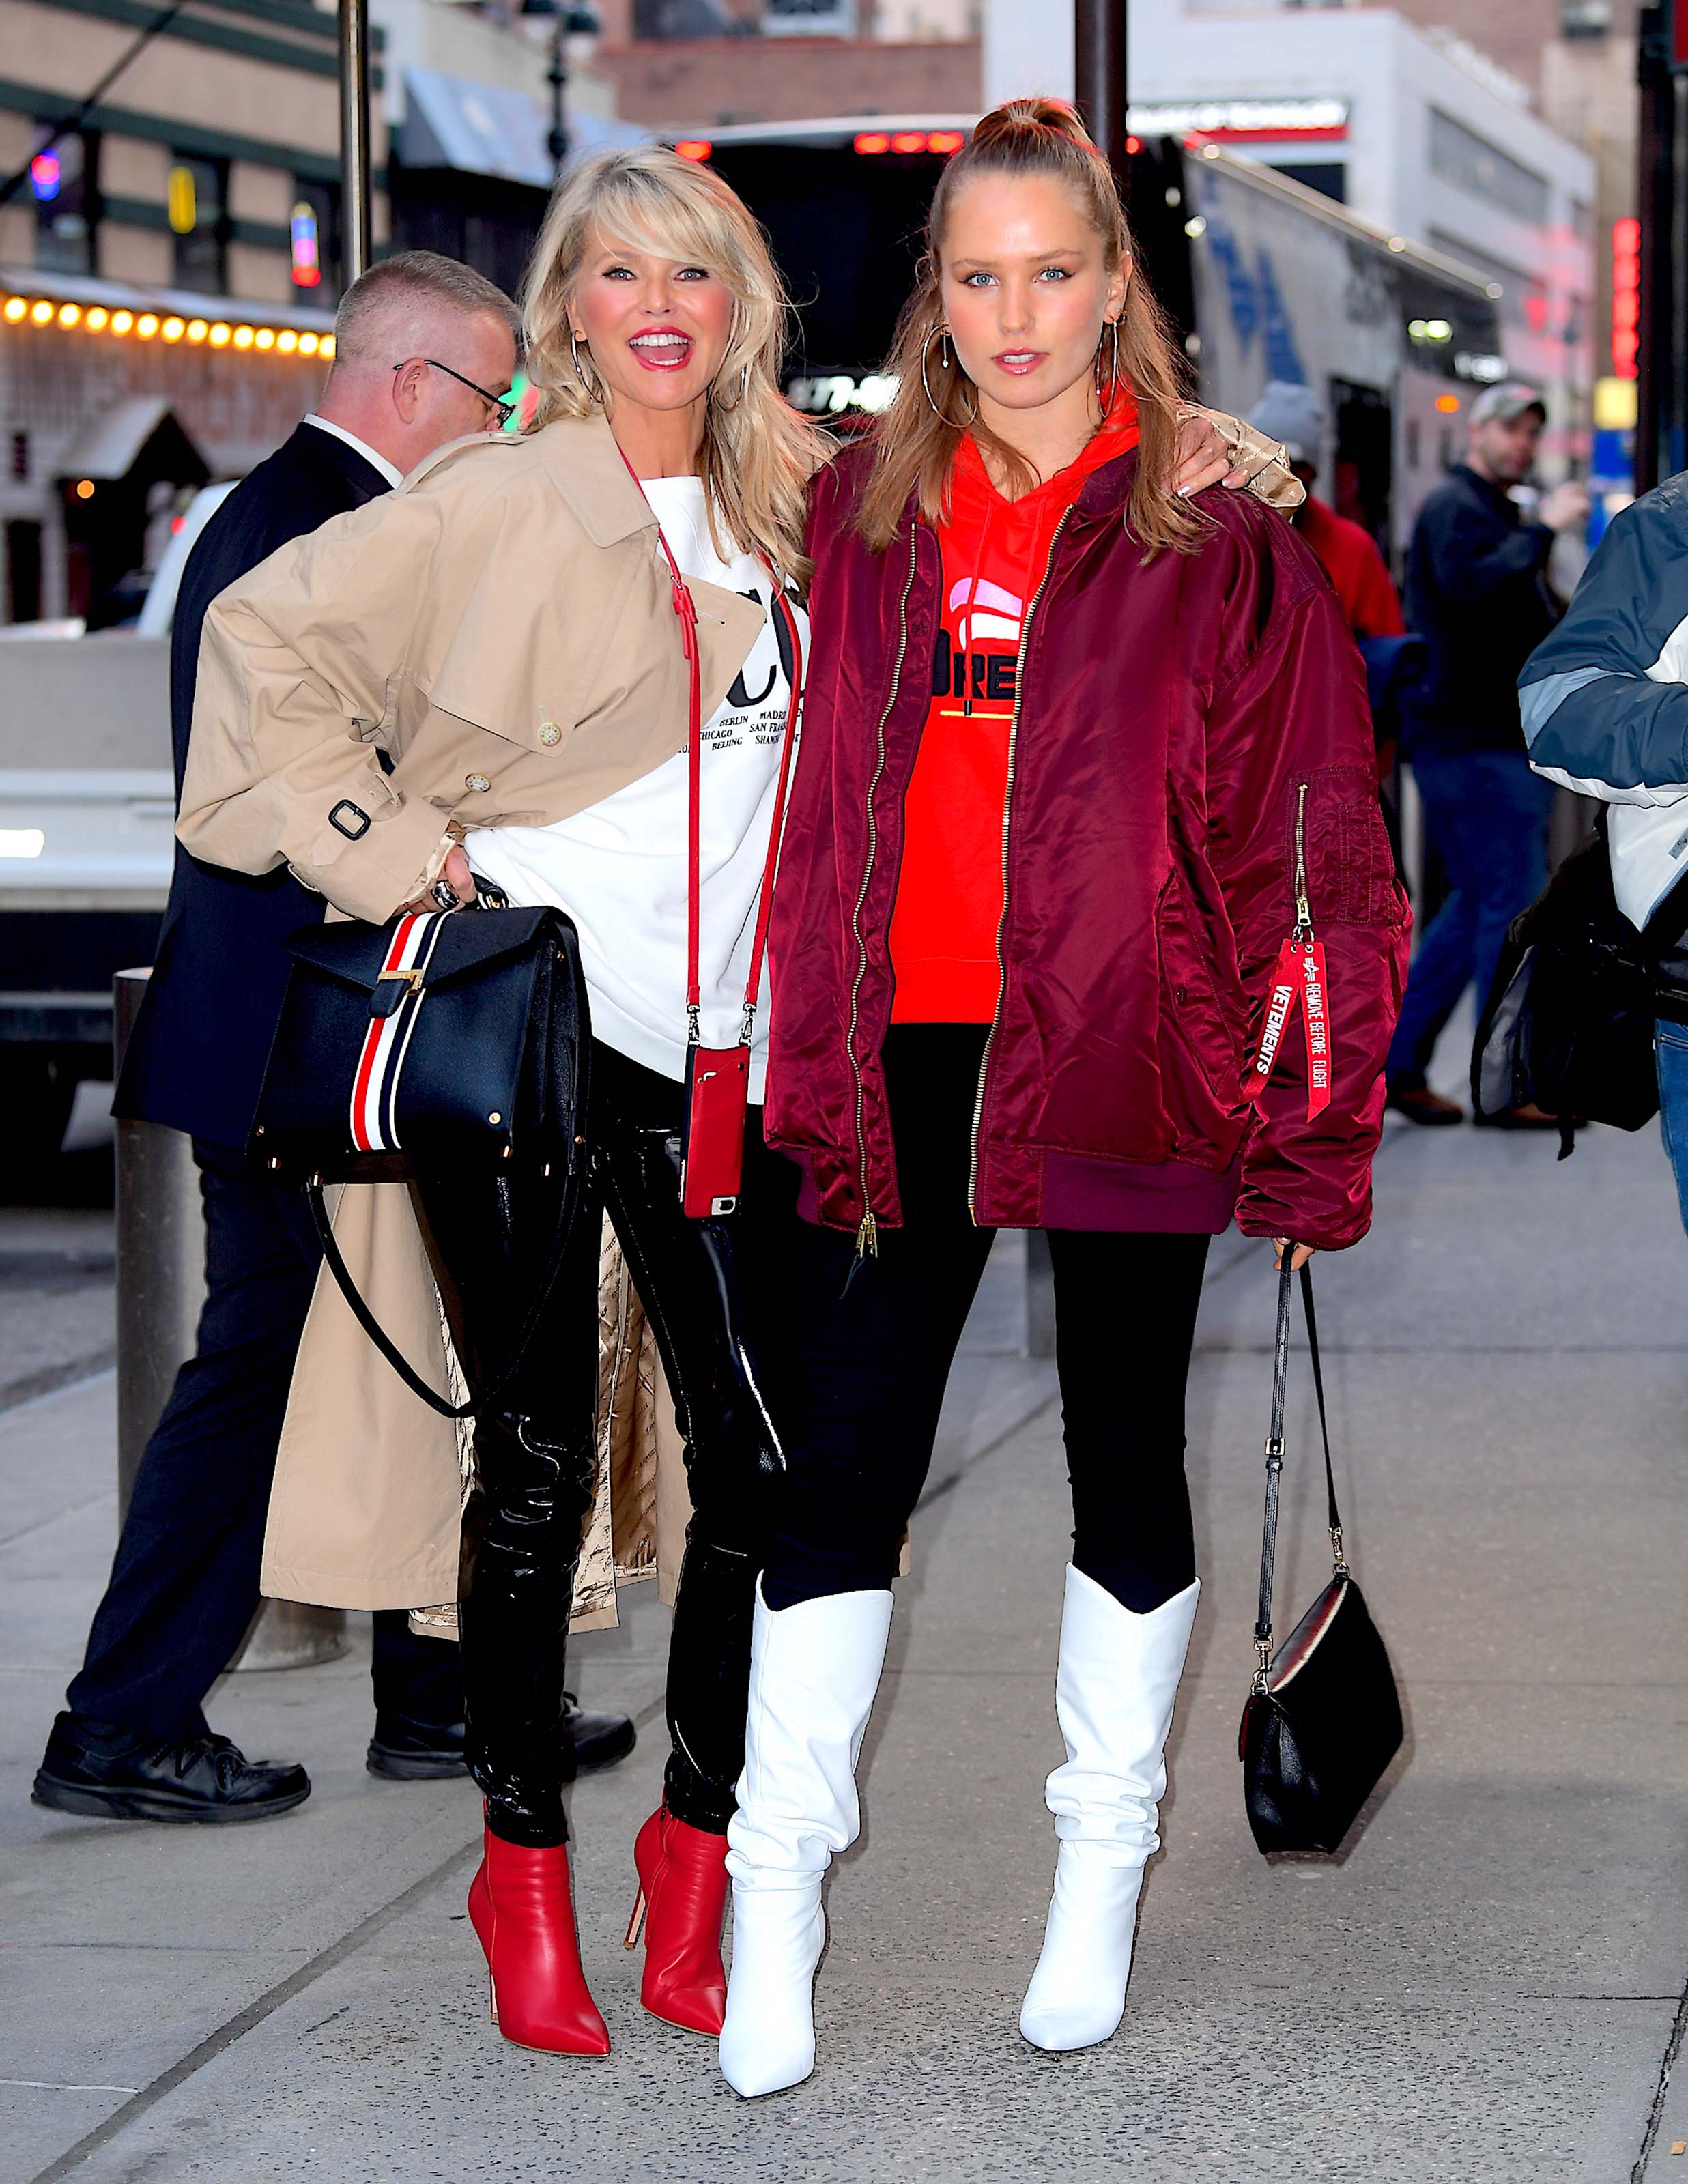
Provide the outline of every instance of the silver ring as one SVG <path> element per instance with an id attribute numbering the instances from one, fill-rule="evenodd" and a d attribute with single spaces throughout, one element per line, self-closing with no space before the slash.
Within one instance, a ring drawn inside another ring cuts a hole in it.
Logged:
<path id="1" fill-rule="evenodd" d="M 441 878 L 430 889 L 431 899 L 437 904 L 442 911 L 451 912 L 462 907 L 462 898 L 448 880 Z"/>

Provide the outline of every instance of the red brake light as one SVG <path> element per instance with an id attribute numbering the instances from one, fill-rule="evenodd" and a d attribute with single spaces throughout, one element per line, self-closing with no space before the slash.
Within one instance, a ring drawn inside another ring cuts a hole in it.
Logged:
<path id="1" fill-rule="evenodd" d="M 1140 152 L 1142 148 L 1140 139 L 1135 136 L 1128 136 L 1126 140 L 1126 150 L 1128 155 L 1134 155 Z"/>
<path id="2" fill-rule="evenodd" d="M 906 153 L 921 152 L 928 148 L 928 138 L 925 132 L 915 131 L 899 131 L 890 138 L 890 148 L 895 153 Z"/>
<path id="3" fill-rule="evenodd" d="M 948 155 L 957 152 L 962 148 L 964 138 L 962 132 L 948 131 L 932 131 L 928 140 L 928 147 L 933 153 Z"/>
<path id="4" fill-rule="evenodd" d="M 685 159 L 695 162 L 706 162 L 712 154 L 712 142 L 709 140 L 680 140 L 675 144 L 674 148 L 677 155 Z"/>
<path id="5" fill-rule="evenodd" d="M 857 135 L 854 141 L 854 148 L 856 153 L 863 154 L 876 154 L 886 153 L 890 148 L 890 137 L 886 134 L 876 132 L 865 132 Z"/>

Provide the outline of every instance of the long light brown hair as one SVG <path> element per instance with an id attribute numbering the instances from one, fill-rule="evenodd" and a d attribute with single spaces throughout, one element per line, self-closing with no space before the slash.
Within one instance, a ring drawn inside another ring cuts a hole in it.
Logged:
<path id="1" fill-rule="evenodd" d="M 875 463 L 855 519 L 861 532 L 877 551 L 888 546 L 898 532 L 910 493 L 916 492 L 921 514 L 933 525 L 944 520 L 955 455 L 966 431 L 991 451 L 1020 493 L 1038 482 L 1028 464 L 976 420 L 978 395 L 951 342 L 940 343 L 944 322 L 940 287 L 944 238 L 949 213 L 959 192 L 979 175 L 1048 176 L 1065 184 L 1103 242 L 1107 271 L 1132 258 L 1133 270 L 1119 326 L 1118 370 L 1137 400 L 1139 453 L 1125 515 L 1127 528 L 1150 550 L 1193 550 L 1204 534 L 1204 518 L 1174 493 L 1183 370 L 1167 323 L 1135 259 L 1128 225 L 1111 169 L 1069 104 L 1045 98 L 1009 101 L 981 119 L 969 143 L 950 159 L 936 187 L 916 287 L 903 310 L 886 371 L 898 379 L 897 393 L 874 434 Z"/>
<path id="2" fill-rule="evenodd" d="M 709 394 L 701 459 L 712 536 L 718 553 L 725 549 L 717 523 L 739 549 L 765 555 L 799 586 L 811 572 L 803 549 L 806 487 L 831 448 L 830 440 L 784 401 L 778 382 L 790 314 L 787 297 L 762 231 L 737 194 L 711 169 L 649 144 L 604 153 L 580 166 L 554 194 L 524 285 L 526 370 L 538 393 L 532 427 L 537 431 L 558 417 L 585 417 L 606 397 L 585 343 L 577 343 L 578 368 L 570 342 L 570 305 L 587 250 L 596 236 L 616 246 L 701 265 L 723 282 L 736 300 L 732 338 Z"/>

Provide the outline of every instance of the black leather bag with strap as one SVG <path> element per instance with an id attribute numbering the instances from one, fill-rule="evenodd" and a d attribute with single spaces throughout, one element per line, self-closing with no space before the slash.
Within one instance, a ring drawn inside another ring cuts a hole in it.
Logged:
<path id="1" fill-rule="evenodd" d="M 1271 1428 L 1266 1447 L 1267 1488 L 1256 1641 L 1259 1661 L 1239 1735 L 1251 1830 L 1262 1852 L 1336 1851 L 1401 1743 L 1403 1726 L 1396 1680 L 1385 1648 L 1345 1558 L 1334 1478 L 1310 1268 L 1303 1267 L 1300 1277 L 1323 1443 L 1334 1568 L 1332 1578 L 1280 1647 L 1273 1650 L 1273 1604 L 1279 1488 L 1283 1467 L 1293 1284 L 1287 1255 L 1279 1284 Z"/>
<path id="2" fill-rule="evenodd" d="M 456 1406 L 429 1387 L 389 1339 L 356 1289 L 333 1234 L 321 1193 L 332 1182 L 411 1182 L 426 1174 L 512 1173 L 530 1187 L 549 1185 L 556 1204 L 556 1242 L 547 1260 L 554 1274 L 580 1202 L 586 1160 L 589 1010 L 574 925 L 557 909 L 478 908 L 438 913 L 405 912 L 383 927 L 350 921 L 309 928 L 290 940 L 291 974 L 248 1147 L 252 1157 L 281 1178 L 304 1184 L 330 1270 L 366 1334 L 414 1393 L 446 1417 L 472 1417 L 496 1399 L 531 1340 L 549 1293 L 549 1279 L 533 1301 L 497 1383 Z"/>

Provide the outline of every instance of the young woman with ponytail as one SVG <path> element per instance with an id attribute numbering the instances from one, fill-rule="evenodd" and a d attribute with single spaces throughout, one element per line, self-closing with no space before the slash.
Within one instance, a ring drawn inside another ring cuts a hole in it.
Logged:
<path id="1" fill-rule="evenodd" d="M 1246 494 L 1178 491 L 1179 365 L 1140 270 L 1110 170 L 1068 107 L 1039 99 L 989 114 L 939 181 L 922 271 L 891 359 L 899 393 L 871 443 L 847 450 L 816 480 L 808 528 L 815 649 L 774 914 L 769 1138 L 806 1169 L 799 1290 L 802 1390 L 788 1439 L 788 1480 L 755 1607 L 746 1762 L 729 1837 L 736 1937 L 721 2053 L 724 2075 L 746 2096 L 798 2082 L 814 2065 L 811 1986 L 823 1939 L 822 1874 L 859 1827 L 854 1769 L 884 1658 L 900 1542 L 924 1481 L 946 1377 L 997 1226 L 1049 1231 L 1075 1542 L 1066 1576 L 1056 1707 L 1068 1757 L 1047 1785 L 1060 1848 L 1045 1942 L 1019 2023 L 1034 2046 L 1064 2050 L 1106 2039 L 1122 2015 L 1143 1866 L 1156 1847 L 1166 1741 L 1199 1596 L 1184 1462 L 1185 1384 L 1208 1240 L 1233 1222 L 1302 1260 L 1365 1234 L 1387 1046 L 1404 977 L 1408 919 L 1376 803 L 1363 672 L 1328 583 L 1290 526 Z M 1287 976 L 1309 1028 L 1267 1004 Z"/>

